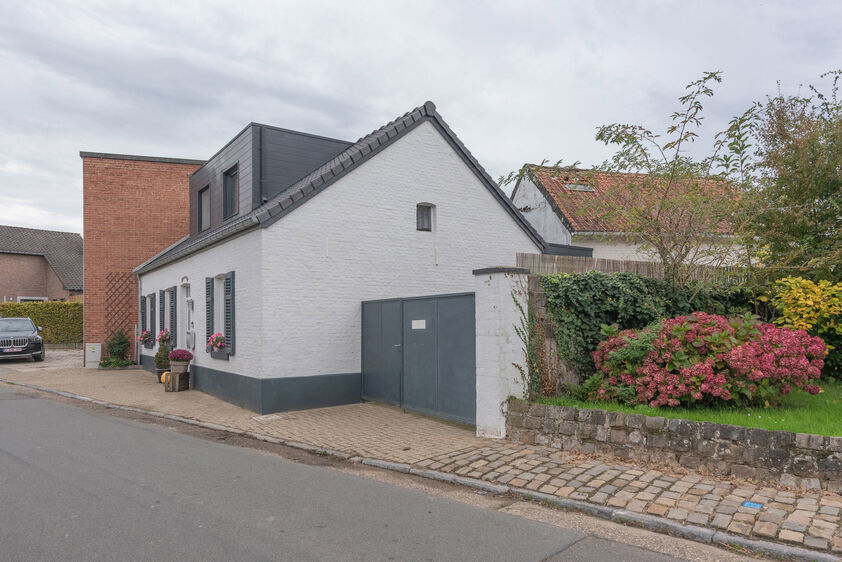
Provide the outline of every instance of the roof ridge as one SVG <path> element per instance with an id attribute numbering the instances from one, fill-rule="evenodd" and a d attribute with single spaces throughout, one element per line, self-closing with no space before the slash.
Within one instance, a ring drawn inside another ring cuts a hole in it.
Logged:
<path id="1" fill-rule="evenodd" d="M 427 119 L 431 120 L 438 131 L 469 167 L 478 175 L 480 180 L 525 232 L 542 251 L 547 251 L 550 247 L 533 226 L 529 223 L 437 112 L 435 104 L 429 101 L 405 113 L 362 137 L 331 159 L 319 166 L 287 188 L 229 225 L 231 229 L 226 234 L 224 226 L 209 232 L 202 238 L 188 240 L 167 251 L 160 253 L 147 263 L 134 270 L 139 273 L 149 271 L 209 246 L 228 237 L 258 227 L 266 228 L 299 206 L 387 146 L 392 142 Z"/>
<path id="2" fill-rule="evenodd" d="M 47 232 L 52 233 L 74 235 L 82 237 L 81 233 L 70 231 L 64 231 L 48 229 L 44 229 L 28 227 L 23 227 L 12 225 L 0 225 L 0 228 L 8 228 L 22 230 L 27 230 L 39 232 Z"/>

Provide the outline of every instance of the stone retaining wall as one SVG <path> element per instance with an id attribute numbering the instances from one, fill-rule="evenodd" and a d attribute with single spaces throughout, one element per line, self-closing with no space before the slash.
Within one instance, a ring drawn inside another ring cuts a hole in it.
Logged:
<path id="1" fill-rule="evenodd" d="M 523 443 L 591 453 L 607 454 L 620 458 L 675 463 L 690 469 L 701 469 L 716 474 L 778 482 L 782 485 L 816 487 L 842 492 L 842 438 L 744 427 L 614 412 L 539 404 L 509 399 L 506 427 L 509 438 Z"/>

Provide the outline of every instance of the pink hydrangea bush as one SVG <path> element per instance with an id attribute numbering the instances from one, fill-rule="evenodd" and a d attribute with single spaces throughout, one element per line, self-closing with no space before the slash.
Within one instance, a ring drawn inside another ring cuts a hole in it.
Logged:
<path id="1" fill-rule="evenodd" d="M 593 355 L 597 370 L 596 381 L 591 397 L 597 400 L 676 407 L 685 407 L 723 403 L 738 405 L 774 403 L 797 387 L 813 395 L 822 392 L 818 384 L 827 351 L 825 343 L 819 338 L 808 335 L 805 331 L 758 323 L 750 316 L 730 320 L 722 316 L 696 312 L 690 315 L 673 318 L 637 331 L 626 330 L 600 343 Z"/>

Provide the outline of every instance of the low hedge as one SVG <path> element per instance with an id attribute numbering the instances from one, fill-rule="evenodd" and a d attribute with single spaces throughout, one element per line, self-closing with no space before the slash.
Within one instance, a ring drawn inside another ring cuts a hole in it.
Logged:
<path id="1" fill-rule="evenodd" d="M 83 339 L 83 304 L 79 302 L 27 302 L 23 303 L 11 302 L 0 303 L 0 317 L 29 317 L 36 325 L 43 328 L 42 335 L 46 343 L 80 343 Z"/>

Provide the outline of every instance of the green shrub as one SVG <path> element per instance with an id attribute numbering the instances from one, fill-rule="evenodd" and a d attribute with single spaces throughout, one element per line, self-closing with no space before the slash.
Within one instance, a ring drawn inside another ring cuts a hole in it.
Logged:
<path id="1" fill-rule="evenodd" d="M 109 357 L 115 359 L 124 360 L 128 351 L 130 343 L 128 338 L 123 330 L 120 329 L 114 332 L 113 332 L 106 342 L 106 349 Z"/>
<path id="2" fill-rule="evenodd" d="M 83 304 L 78 302 L 27 302 L 23 303 L 9 302 L 0 303 L 0 317 L 30 317 L 34 324 L 43 328 L 42 335 L 46 343 L 80 343 L 83 339 Z"/>
<path id="3" fill-rule="evenodd" d="M 737 286 L 722 286 L 698 283 L 682 288 L 661 280 L 626 272 L 611 274 L 590 272 L 582 274 L 558 274 L 542 276 L 542 285 L 546 295 L 547 311 L 553 319 L 560 358 L 581 375 L 589 375 L 595 371 L 591 353 L 605 337 L 601 332 L 603 325 L 614 325 L 621 330 L 642 328 L 660 319 L 689 314 L 697 310 L 722 315 L 737 315 L 754 310 L 754 295 L 750 289 Z"/>
<path id="4" fill-rule="evenodd" d="M 799 277 L 788 276 L 775 282 L 773 295 L 771 301 L 781 316 L 775 319 L 776 324 L 798 329 L 802 329 L 815 336 L 821 337 L 829 347 L 824 373 L 830 376 L 842 377 L 842 283 L 832 283 L 826 280 L 815 282 Z"/>
<path id="5" fill-rule="evenodd" d="M 158 349 L 154 357 L 154 362 L 157 369 L 168 369 L 170 366 L 169 358 L 168 357 L 170 350 L 168 344 L 164 341 L 160 341 Z"/>
<path id="6" fill-rule="evenodd" d="M 125 359 L 112 357 L 108 357 L 100 360 L 99 366 L 107 368 L 110 367 L 124 367 L 129 366 L 134 364 L 132 362 Z"/>

